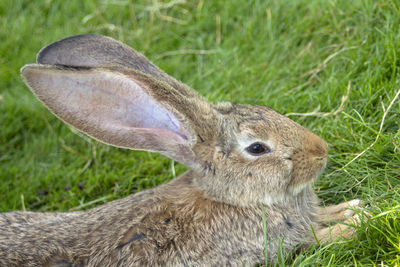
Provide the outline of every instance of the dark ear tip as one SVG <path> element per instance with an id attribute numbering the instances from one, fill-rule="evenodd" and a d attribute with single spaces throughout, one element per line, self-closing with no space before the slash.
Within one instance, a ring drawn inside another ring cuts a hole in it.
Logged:
<path id="1" fill-rule="evenodd" d="M 20 74 L 23 75 L 26 70 L 28 66 L 26 65 L 25 65 L 21 67 L 20 70 Z"/>
<path id="2" fill-rule="evenodd" d="M 65 38 L 54 42 L 46 46 L 39 51 L 37 55 L 36 62 L 40 64 L 48 64 L 53 65 L 58 64 L 62 64 L 62 62 L 58 62 L 58 55 L 61 50 L 67 50 L 77 43 L 81 43 L 91 41 L 98 41 L 103 40 L 109 38 L 103 35 L 93 34 L 80 34 L 82 35 L 77 35 Z"/>
<path id="3" fill-rule="evenodd" d="M 21 76 L 25 78 L 31 71 L 37 67 L 37 64 L 27 64 L 23 66 L 20 70 L 20 72 Z"/>
<path id="4" fill-rule="evenodd" d="M 25 84 L 34 92 L 35 90 L 33 85 L 35 82 L 35 77 L 37 77 L 38 70 L 39 70 L 41 66 L 37 64 L 26 64 L 20 69 L 20 73 Z"/>

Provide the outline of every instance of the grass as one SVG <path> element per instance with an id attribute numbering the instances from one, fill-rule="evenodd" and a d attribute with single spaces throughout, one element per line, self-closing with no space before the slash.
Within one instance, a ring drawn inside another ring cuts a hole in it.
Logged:
<path id="1" fill-rule="evenodd" d="M 291 1 L 253 1 L 237 0 L 233 1 L 173 0 L 168 2 L 150 1 L 106 0 L 102 1 L 2 0 L 0 4 L 0 199 L 0 211 L 20 209 L 43 211 L 85 209 L 166 182 L 184 171 L 185 167 L 157 154 L 112 148 L 87 138 L 73 131 L 53 116 L 33 97 L 20 78 L 19 70 L 25 63 L 34 62 L 36 52 L 46 44 L 67 36 L 84 33 L 97 33 L 111 36 L 128 44 L 144 54 L 168 73 L 186 83 L 214 102 L 226 100 L 238 103 L 269 106 L 284 114 L 301 113 L 290 117 L 324 138 L 330 144 L 330 161 L 326 170 L 314 187 L 325 205 L 355 198 L 363 199 L 373 217 L 360 227 L 355 240 L 346 240 L 318 249 L 311 249 L 289 259 L 279 261 L 280 265 L 311 266 L 367 266 L 375 265 L 400 266 L 400 96 L 400 3 L 394 0 L 334 1 L 315 0 Z"/>

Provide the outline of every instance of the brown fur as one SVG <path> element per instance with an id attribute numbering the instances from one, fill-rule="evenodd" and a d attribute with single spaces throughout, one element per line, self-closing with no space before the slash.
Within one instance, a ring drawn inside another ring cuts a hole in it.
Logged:
<path id="1" fill-rule="evenodd" d="M 272 264 L 281 249 L 285 255 L 294 249 L 314 242 L 313 230 L 322 243 L 332 242 L 338 236 L 350 237 L 352 233 L 350 226 L 339 224 L 324 226 L 334 220 L 340 221 L 351 220 L 353 213 L 347 211 L 349 207 L 358 207 L 359 201 L 326 208 L 319 208 L 319 201 L 309 184 L 317 178 L 326 165 L 327 145 L 322 139 L 286 117 L 266 107 L 254 107 L 227 103 L 213 104 L 207 102 L 186 86 L 165 74 L 142 55 L 111 38 L 94 35 L 82 35 L 61 40 L 41 50 L 38 56 L 38 64 L 29 64 L 21 71 L 25 81 L 39 99 L 59 118 L 100 141 L 122 147 L 160 152 L 189 166 L 190 170 L 168 183 L 83 212 L 55 213 L 13 212 L 0 214 L 0 266 L 229 266 L 250 265 L 264 262 L 264 251 Z M 245 148 L 255 141 L 264 143 L 271 148 L 271 152 L 258 156 L 249 155 Z M 142 101 L 151 107 L 149 111 L 134 101 Z M 262 209 L 265 214 L 267 237 L 264 233 Z M 138 113 L 129 114 L 132 104 Z M 76 85 L 77 89 L 70 87 L 69 83 Z M 119 111 L 127 110 L 126 116 Z"/>

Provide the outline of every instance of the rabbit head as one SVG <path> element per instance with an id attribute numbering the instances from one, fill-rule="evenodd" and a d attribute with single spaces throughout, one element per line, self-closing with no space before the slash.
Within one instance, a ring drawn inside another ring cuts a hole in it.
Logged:
<path id="1" fill-rule="evenodd" d="M 209 154 L 203 158 L 203 162 L 212 159 L 209 165 L 209 174 L 200 181 L 204 187 L 211 186 L 208 190 L 213 191 L 213 195 L 224 196 L 235 201 L 236 206 L 241 203 L 252 204 L 259 202 L 266 204 L 289 201 L 308 186 L 321 172 L 326 165 L 327 149 L 327 144 L 320 138 L 290 119 L 267 107 L 235 105 L 225 103 L 214 106 L 220 119 L 216 132 L 215 144 L 210 146 Z"/>
<path id="2" fill-rule="evenodd" d="M 96 35 L 80 35 L 61 40 L 46 47 L 39 52 L 36 64 L 27 64 L 21 71 L 25 82 L 44 105 L 63 121 L 98 140 L 119 147 L 158 152 L 186 165 L 201 175 L 193 182 L 202 189 L 208 197 L 231 204 L 245 206 L 263 203 L 267 205 L 290 200 L 301 192 L 307 190 L 308 185 L 318 176 L 326 164 L 327 144 L 320 138 L 288 118 L 269 108 L 257 106 L 236 105 L 228 103 L 213 104 L 206 101 L 194 91 L 166 74 L 140 54 L 129 47 L 108 37 Z"/>

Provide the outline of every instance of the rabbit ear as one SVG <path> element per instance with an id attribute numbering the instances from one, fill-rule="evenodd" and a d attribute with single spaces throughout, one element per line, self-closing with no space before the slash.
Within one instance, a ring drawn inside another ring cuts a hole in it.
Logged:
<path id="1" fill-rule="evenodd" d="M 137 70 L 147 74 L 157 79 L 167 83 L 183 94 L 189 96 L 197 94 L 189 88 L 168 75 L 147 59 L 147 58 L 130 47 L 109 37 L 93 34 L 86 34 L 84 35 L 79 35 L 66 38 L 53 43 L 43 48 L 37 55 L 37 63 L 41 64 L 70 66 L 75 67 L 103 67 L 107 68 L 114 67 L 127 68 Z"/>
<path id="2" fill-rule="evenodd" d="M 186 114 L 179 112 L 175 105 L 185 103 L 185 98 L 167 84 L 156 80 L 142 73 L 135 71 L 127 71 L 123 72 L 97 68 L 64 68 L 55 66 L 35 64 L 28 64 L 22 68 L 21 73 L 25 82 L 44 105 L 57 116 L 67 123 L 95 138 L 105 143 L 120 147 L 159 152 L 173 159 L 191 167 L 195 166 L 196 162 L 192 149 L 196 136 L 191 127 Z"/>

